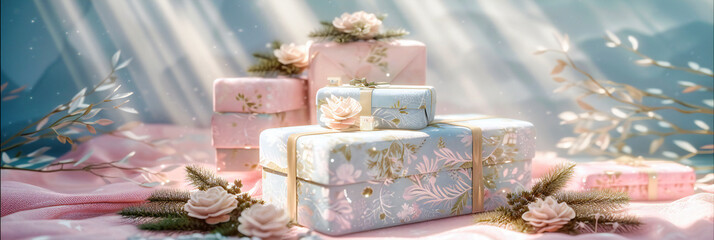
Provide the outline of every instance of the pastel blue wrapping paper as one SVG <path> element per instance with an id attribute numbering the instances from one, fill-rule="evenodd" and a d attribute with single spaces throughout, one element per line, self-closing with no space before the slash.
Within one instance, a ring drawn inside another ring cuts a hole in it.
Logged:
<path id="1" fill-rule="evenodd" d="M 411 129 L 413 130 L 425 128 L 435 117 L 435 106 L 436 98 L 434 88 L 430 86 L 409 86 L 393 85 L 386 87 L 378 85 L 373 89 L 371 102 L 372 114 L 375 120 L 376 128 L 385 129 Z M 360 101 L 360 88 L 356 87 L 342 86 L 340 87 L 325 87 L 318 90 L 317 95 L 317 119 L 319 120 L 322 113 L 319 106 L 324 103 L 325 99 L 333 95 L 340 97 L 349 97 Z M 320 126 L 326 127 L 326 125 L 320 120 Z"/>
<path id="2" fill-rule="evenodd" d="M 471 213 L 471 132 L 468 128 L 444 124 L 434 124 L 422 130 L 386 130 L 363 132 L 346 132 L 304 136 L 297 139 L 298 213 L 298 223 L 324 233 L 337 235 L 463 214 Z M 485 210 L 491 210 L 506 203 L 505 193 L 522 189 L 530 182 L 530 163 L 535 151 L 535 133 L 533 125 L 527 122 L 500 118 L 467 121 L 463 122 L 482 127 L 483 133 L 483 182 L 485 186 Z M 286 199 L 287 140 L 289 135 L 300 132 L 310 132 L 325 129 L 318 126 L 301 126 L 265 130 L 260 136 L 260 160 L 263 167 L 263 198 L 270 203 L 285 207 Z M 455 117 L 472 118 L 479 115 L 460 115 L 456 116 L 437 117 L 436 120 Z"/>

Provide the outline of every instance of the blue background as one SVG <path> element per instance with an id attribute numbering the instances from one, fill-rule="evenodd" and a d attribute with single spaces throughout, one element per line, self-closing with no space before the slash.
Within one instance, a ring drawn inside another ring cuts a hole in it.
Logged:
<path id="1" fill-rule="evenodd" d="M 437 113 L 480 113 L 500 115 L 531 121 L 537 126 L 540 150 L 553 150 L 559 138 L 572 135 L 572 126 L 559 126 L 558 112 L 579 111 L 573 101 L 575 91 L 553 95 L 552 90 L 558 87 L 549 74 L 558 56 L 531 54 L 539 46 L 558 48 L 552 33 L 568 33 L 572 42 L 572 56 L 577 63 L 598 78 L 626 83 L 642 88 L 661 88 L 666 94 L 701 105 L 702 99 L 712 99 L 712 93 L 704 91 L 683 95 L 677 81 L 685 80 L 714 88 L 711 78 L 651 67 L 633 65 L 638 56 L 623 50 L 604 47 L 604 30 L 614 31 L 623 40 L 630 34 L 639 39 L 641 51 L 658 60 L 666 60 L 677 66 L 686 66 L 689 60 L 711 70 L 714 63 L 713 1 L 369 1 L 138 1 L 2 1 L 1 8 L 1 83 L 10 82 L 7 91 L 22 86 L 27 86 L 18 99 L 2 102 L 2 135 L 3 139 L 70 98 L 83 87 L 99 82 L 110 69 L 110 57 L 118 50 L 122 50 L 122 59 L 133 58 L 131 65 L 120 72 L 124 91 L 133 91 L 129 105 L 139 110 L 140 114 L 100 113 L 120 124 L 132 120 L 154 123 L 168 123 L 206 128 L 210 123 L 212 80 L 219 77 L 244 76 L 246 67 L 253 63 L 250 54 L 256 51 L 265 51 L 267 42 L 277 39 L 287 42 L 305 43 L 308 32 L 319 27 L 318 20 L 330 20 L 343 12 L 364 11 L 387 14 L 385 27 L 403 27 L 412 33 L 408 38 L 425 42 L 428 50 L 428 84 L 436 86 L 438 98 Z M 680 115 L 662 110 L 661 115 L 677 118 L 674 122 L 696 130 L 693 120 L 700 119 L 713 126 L 712 115 Z M 663 150 L 685 153 L 670 142 L 674 139 L 683 139 L 697 146 L 712 144 L 711 135 L 668 138 Z M 636 154 L 646 154 L 650 138 L 645 141 L 636 141 L 631 144 Z M 54 149 L 56 155 L 67 150 L 67 146 Z M 577 73 L 565 72 L 564 76 L 576 79 Z"/>

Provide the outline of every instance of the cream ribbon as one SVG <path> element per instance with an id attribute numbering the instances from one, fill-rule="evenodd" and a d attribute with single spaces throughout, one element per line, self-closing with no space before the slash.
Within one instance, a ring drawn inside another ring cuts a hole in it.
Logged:
<path id="1" fill-rule="evenodd" d="M 631 157 L 627 156 L 623 156 L 613 160 L 619 164 L 626 165 L 636 167 L 648 175 L 648 200 L 658 200 L 658 174 L 656 170 L 651 167 L 646 163 L 667 162 L 669 161 L 645 161 L 643 157 L 640 156 L 636 158 Z"/>
<path id="2" fill-rule="evenodd" d="M 445 124 L 469 128 L 472 134 L 472 213 L 484 212 L 484 201 L 483 166 L 482 159 L 483 139 L 482 128 L 475 126 L 460 122 L 466 121 L 496 118 L 493 116 L 485 116 L 481 117 L 461 119 L 450 119 L 433 122 L 432 124 Z"/>

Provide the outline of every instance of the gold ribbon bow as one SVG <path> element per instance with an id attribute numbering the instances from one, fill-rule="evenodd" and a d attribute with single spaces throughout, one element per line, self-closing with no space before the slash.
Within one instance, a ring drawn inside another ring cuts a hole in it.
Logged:
<path id="1" fill-rule="evenodd" d="M 648 175 L 648 200 L 657 200 L 658 196 L 658 177 L 657 171 L 649 166 L 645 160 L 642 156 L 635 157 L 627 156 L 621 156 L 614 160 L 617 164 L 626 165 L 636 167 Z"/>

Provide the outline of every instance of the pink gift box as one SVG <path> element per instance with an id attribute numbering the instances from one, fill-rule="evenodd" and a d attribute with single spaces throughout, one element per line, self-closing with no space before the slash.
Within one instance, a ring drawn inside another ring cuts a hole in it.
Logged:
<path id="1" fill-rule="evenodd" d="M 423 43 L 412 40 L 396 40 L 392 41 L 361 41 L 348 43 L 322 42 L 311 44 L 309 50 L 311 58 L 308 76 L 309 80 L 309 104 L 311 112 L 315 112 L 315 97 L 318 89 L 325 87 L 328 83 L 328 78 L 337 77 L 341 79 L 342 83 L 346 83 L 355 78 L 365 78 L 371 82 L 388 82 L 392 84 L 409 85 L 424 85 L 426 81 L 426 47 Z M 317 123 L 316 116 L 311 116 L 311 123 Z"/>
<path id="2" fill-rule="evenodd" d="M 265 129 L 301 125 L 306 125 L 309 119 L 307 107 L 302 109 L 278 113 L 265 114 L 243 113 L 213 113 L 211 126 L 212 130 L 212 142 L 214 147 L 219 148 L 238 148 L 253 147 L 257 148 L 259 145 L 259 133 Z"/>
<path id="3" fill-rule="evenodd" d="M 216 165 L 218 171 L 251 171 L 259 169 L 259 148 L 237 148 L 233 149 L 219 148 L 216 151 Z"/>
<path id="4" fill-rule="evenodd" d="M 692 168 L 675 162 L 667 161 L 653 160 L 651 161 L 641 161 L 636 164 L 624 164 L 613 161 L 599 162 L 578 163 L 575 168 L 575 176 L 569 184 L 568 189 L 573 190 L 608 189 L 627 192 L 632 200 L 673 200 L 694 194 L 695 173 Z"/>
<path id="5" fill-rule="evenodd" d="M 246 78 L 223 78 L 214 80 L 214 96 L 213 107 L 215 112 L 267 113 L 277 113 L 300 109 L 305 107 L 306 103 L 306 81 L 302 79 L 288 78 L 268 78 L 248 77 Z"/>

